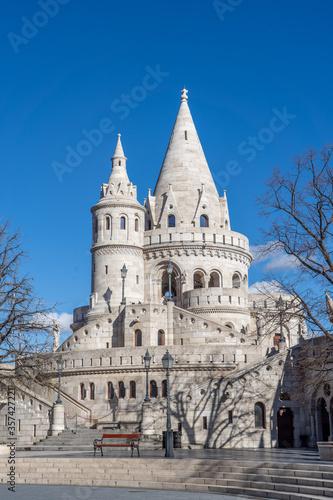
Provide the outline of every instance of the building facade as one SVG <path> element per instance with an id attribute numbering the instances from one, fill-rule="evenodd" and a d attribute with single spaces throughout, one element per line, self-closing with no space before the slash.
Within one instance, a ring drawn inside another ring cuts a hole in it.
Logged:
<path id="1" fill-rule="evenodd" d="M 99 201 L 92 207 L 91 290 L 89 305 L 76 308 L 73 313 L 72 334 L 61 344 L 45 367 L 50 378 L 56 381 L 56 359 L 61 352 L 64 361 L 61 390 L 67 426 L 72 426 L 74 416 L 82 426 L 103 426 L 111 423 L 130 428 L 140 428 L 148 438 L 161 436 L 166 420 L 166 377 L 161 360 L 167 349 L 174 359 L 170 390 L 173 429 L 182 431 L 182 445 L 216 447 L 256 447 L 301 446 L 304 434 L 315 439 L 308 410 L 291 397 L 295 383 L 292 373 L 293 349 L 306 334 L 304 320 L 291 313 L 281 320 L 277 307 L 279 295 L 248 294 L 248 273 L 252 260 L 247 237 L 232 230 L 226 193 L 219 195 L 209 168 L 189 109 L 186 89 L 181 93 L 181 102 L 162 167 L 152 195 L 150 188 L 143 204 L 138 202 L 136 187 L 130 182 L 126 167 L 127 161 L 119 134 L 108 182 L 102 184 Z M 55 392 L 49 389 L 33 387 L 22 407 L 22 414 L 27 413 L 44 422 L 32 439 L 26 431 L 21 440 L 35 440 L 48 432 Z M 143 404 L 146 394 L 146 376 L 144 357 L 147 349 L 151 358 L 148 388 L 150 402 Z M 37 417 L 33 412 L 34 403 L 46 415 Z M 285 434 L 287 418 L 292 431 Z M 282 329 L 286 341 L 279 336 Z M 283 296 L 284 303 L 288 303 L 288 296 Z"/>

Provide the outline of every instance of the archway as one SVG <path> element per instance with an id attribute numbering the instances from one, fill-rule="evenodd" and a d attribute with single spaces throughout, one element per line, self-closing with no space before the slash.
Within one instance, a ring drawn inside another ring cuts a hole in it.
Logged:
<path id="1" fill-rule="evenodd" d="M 220 276 L 218 272 L 214 271 L 213 270 L 210 274 L 210 277 L 208 285 L 209 288 L 216 287 L 220 287 Z"/>
<path id="2" fill-rule="evenodd" d="M 290 448 L 294 447 L 294 427 L 293 422 L 294 416 L 292 410 L 289 408 L 279 408 L 277 415 L 278 439 L 278 446 L 281 448 Z"/>
<path id="3" fill-rule="evenodd" d="M 167 299 L 169 296 L 169 276 L 167 271 L 166 270 L 163 272 L 162 279 L 162 296 L 166 297 Z M 172 298 L 175 298 L 177 295 L 176 273 L 173 269 L 171 276 L 171 290 Z"/>
<path id="4" fill-rule="evenodd" d="M 319 398 L 317 403 L 318 435 L 318 440 L 321 441 L 328 441 L 330 434 L 329 414 L 326 405 L 325 399 L 323 398 Z"/>
<path id="5" fill-rule="evenodd" d="M 205 288 L 205 281 L 204 274 L 203 272 L 199 270 L 200 271 L 195 271 L 194 275 L 193 276 L 193 287 L 194 289 L 198 289 Z"/>
<path id="6" fill-rule="evenodd" d="M 169 276 L 167 270 L 169 260 L 162 260 L 156 264 L 155 268 L 151 269 L 151 279 L 154 284 L 154 294 L 155 300 L 159 301 L 160 299 L 167 300 L 169 296 Z M 171 292 L 173 301 L 177 304 L 180 303 L 181 295 L 181 282 L 180 277 L 182 274 L 181 270 L 177 264 L 172 259 L 171 261 L 173 268 L 171 276 Z"/>

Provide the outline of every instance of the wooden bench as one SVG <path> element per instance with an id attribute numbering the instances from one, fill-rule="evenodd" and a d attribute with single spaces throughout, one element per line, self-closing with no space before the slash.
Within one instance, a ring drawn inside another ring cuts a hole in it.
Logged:
<path id="1" fill-rule="evenodd" d="M 103 456 L 103 447 L 131 447 L 131 457 L 133 457 L 134 448 L 136 448 L 138 453 L 138 457 L 140 456 L 139 449 L 140 433 L 133 434 L 122 433 L 118 433 L 114 434 L 103 434 L 102 439 L 95 439 L 93 443 L 94 447 L 94 457 L 98 448 L 101 452 L 101 456 Z M 112 441 L 124 441 L 122 442 L 109 442 Z M 107 440 L 108 442 L 104 442 Z"/>

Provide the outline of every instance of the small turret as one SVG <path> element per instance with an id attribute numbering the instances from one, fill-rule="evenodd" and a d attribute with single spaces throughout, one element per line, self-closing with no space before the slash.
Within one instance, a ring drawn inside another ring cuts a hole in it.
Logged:
<path id="1" fill-rule="evenodd" d="M 126 292 L 126 299 L 130 302 L 143 301 L 143 289 L 142 285 L 144 281 L 142 252 L 145 210 L 137 200 L 136 188 L 129 180 L 126 169 L 127 158 L 125 157 L 119 133 L 118 139 L 114 154 L 112 158 L 112 168 L 108 183 L 103 183 L 101 191 L 101 198 L 91 210 L 93 216 L 92 253 L 92 264 L 91 309 L 100 313 L 110 313 L 114 307 L 119 305 L 122 300 L 122 283 L 120 270 L 125 263 L 128 270 Z"/>
<path id="2" fill-rule="evenodd" d="M 136 187 L 129 180 L 127 173 L 126 165 L 127 159 L 124 154 L 123 148 L 121 142 L 121 134 L 118 134 L 118 139 L 114 154 L 111 160 L 112 164 L 112 168 L 110 176 L 107 184 L 103 183 L 101 190 L 101 199 L 105 196 L 110 195 L 131 196 L 136 198 L 137 194 L 136 191 Z"/>
<path id="3" fill-rule="evenodd" d="M 227 197 L 226 192 L 226 190 L 223 190 L 223 197 L 220 197 L 221 215 L 222 224 L 221 225 L 224 229 L 231 230 L 230 222 L 230 218 L 229 214 Z"/>

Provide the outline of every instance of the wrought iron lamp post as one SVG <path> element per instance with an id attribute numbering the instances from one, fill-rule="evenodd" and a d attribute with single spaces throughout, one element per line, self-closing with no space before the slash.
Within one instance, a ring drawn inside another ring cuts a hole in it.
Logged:
<path id="1" fill-rule="evenodd" d="M 280 333 L 279 346 L 279 350 L 284 347 L 285 347 L 285 338 L 283 332 L 283 313 L 285 309 L 285 304 L 283 300 L 281 294 L 278 301 L 278 308 L 280 312 Z"/>
<path id="2" fill-rule="evenodd" d="M 125 280 L 127 273 L 127 269 L 125 265 L 126 264 L 124 264 L 121 270 L 122 286 L 122 296 L 121 305 L 125 305 Z"/>
<path id="3" fill-rule="evenodd" d="M 173 266 L 170 259 L 169 258 L 168 267 L 167 265 L 167 270 L 169 282 L 169 296 L 167 300 L 170 301 L 172 301 L 171 282 L 171 279 L 173 270 Z"/>
<path id="4" fill-rule="evenodd" d="M 146 353 L 144 357 L 144 360 L 146 372 L 146 396 L 144 401 L 145 403 L 149 403 L 151 401 L 149 397 L 148 390 L 148 373 L 149 371 L 151 358 L 147 349 Z"/>
<path id="5" fill-rule="evenodd" d="M 62 355 L 61 355 L 57 358 L 58 374 L 58 398 L 57 396 L 56 404 L 62 404 L 62 401 L 60 395 L 61 378 L 61 374 L 63 367 L 63 362 Z"/>
<path id="6" fill-rule="evenodd" d="M 171 421 L 170 417 L 171 413 L 170 406 L 170 392 L 169 377 L 169 373 L 172 368 L 174 359 L 167 350 L 166 354 L 162 357 L 162 361 L 163 367 L 166 371 L 167 381 L 167 426 L 165 446 L 166 448 L 165 457 L 174 458 L 173 447 L 173 432 L 171 428 Z"/>

